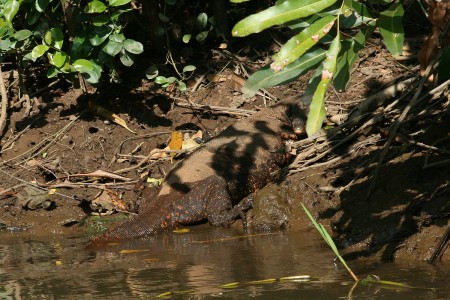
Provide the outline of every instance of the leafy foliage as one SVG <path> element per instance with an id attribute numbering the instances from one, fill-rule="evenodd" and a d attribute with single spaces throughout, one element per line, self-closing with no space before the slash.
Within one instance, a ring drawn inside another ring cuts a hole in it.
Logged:
<path id="1" fill-rule="evenodd" d="M 404 36 L 402 21 L 404 13 L 401 0 L 369 0 L 362 2 L 351 0 L 277 0 L 274 5 L 242 19 L 232 28 L 232 35 L 241 37 L 260 32 L 273 26 L 284 25 L 297 32 L 273 57 L 273 62 L 252 75 L 245 84 L 243 91 L 246 96 L 253 96 L 258 89 L 287 83 L 315 68 L 315 72 L 305 93 L 310 104 L 307 128 L 308 135 L 312 135 L 320 129 L 325 115 L 324 98 L 332 83 L 337 90 L 344 90 L 350 79 L 351 72 L 358 55 L 376 29 L 378 29 L 388 50 L 395 56 L 401 55 Z M 80 72 L 88 82 L 97 83 L 106 71 L 115 74 L 118 66 L 133 66 L 137 56 L 145 51 L 143 44 L 129 37 L 125 30 L 133 9 L 138 10 L 136 3 L 129 0 L 92 0 L 71 2 L 64 0 L 0 0 L 0 62 L 9 56 L 13 56 L 24 65 L 34 63 L 48 66 L 47 76 L 52 77 L 60 75 L 72 76 Z M 203 43 L 213 30 L 220 27 L 217 20 L 202 11 L 197 11 L 190 26 L 181 27 L 180 42 L 187 43 Z M 178 77 L 166 77 L 161 75 L 156 64 L 151 64 L 146 73 L 146 77 L 165 87 L 176 84 L 181 92 L 186 90 L 185 80 L 192 76 L 195 67 L 187 64 L 181 71 L 169 53 L 166 63 L 172 65 Z M 159 0 L 160 8 L 155 15 L 159 25 L 149 29 L 157 36 L 166 34 L 174 19 L 175 5 L 182 3 L 176 0 Z M 235 3 L 247 2 L 242 0 L 231 0 Z M 150 5 L 146 1 L 141 5 Z"/>
<path id="2" fill-rule="evenodd" d="M 71 74 L 79 72 L 91 83 L 98 83 L 103 70 L 107 67 L 112 70 L 116 67 L 116 56 L 124 66 L 131 66 L 134 62 L 135 56 L 143 52 L 143 45 L 139 42 L 125 37 L 123 33 L 124 26 L 121 18 L 132 9 L 123 7 L 132 0 L 94 0 L 87 2 L 79 2 L 73 5 L 66 1 L 46 0 L 0 0 L 0 53 L 3 60 L 7 55 L 16 54 L 23 63 L 43 61 L 51 65 L 47 73 L 48 77 L 53 77 L 59 74 Z"/>
<path id="3" fill-rule="evenodd" d="M 404 12 L 401 1 L 368 0 L 363 3 L 355 0 L 279 0 L 272 6 L 262 11 L 247 17 L 237 23 L 232 30 L 232 35 L 241 37 L 260 32 L 270 27 L 283 24 L 299 32 L 282 46 L 279 52 L 273 56 L 273 63 L 256 72 L 249 78 L 244 86 L 243 91 L 246 96 L 253 96 L 258 89 L 286 83 L 305 73 L 308 69 L 317 68 L 303 97 L 310 105 L 306 131 L 310 136 L 316 133 L 321 127 L 326 114 L 325 107 L 325 99 L 326 93 L 332 83 L 339 90 L 344 90 L 350 79 L 351 72 L 358 55 L 374 31 L 378 27 L 387 48 L 394 56 L 401 55 L 404 38 L 404 33 L 402 21 Z M 328 48 L 325 53 L 321 48 Z M 345 30 L 345 35 L 340 33 Z"/>

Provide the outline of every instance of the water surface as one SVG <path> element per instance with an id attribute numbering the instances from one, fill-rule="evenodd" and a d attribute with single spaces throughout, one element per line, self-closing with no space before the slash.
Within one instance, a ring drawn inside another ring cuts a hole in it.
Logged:
<path id="1" fill-rule="evenodd" d="M 433 266 L 419 262 L 362 265 L 359 261 L 348 262 L 352 269 L 362 278 L 374 273 L 385 280 L 398 281 L 417 287 L 413 289 L 394 287 L 388 288 L 377 285 L 365 286 L 359 285 L 352 290 L 353 282 L 342 266 L 335 264 L 333 254 L 323 243 L 315 232 L 301 233 L 288 232 L 239 238 L 241 234 L 233 229 L 213 228 L 207 225 L 191 227 L 191 232 L 182 234 L 169 233 L 153 237 L 144 243 L 126 246 L 130 250 L 144 250 L 139 252 L 119 253 L 123 246 L 105 251 L 88 251 L 84 249 L 87 238 L 65 238 L 35 239 L 25 234 L 0 233 L 0 299 L 98 299 L 106 297 L 110 299 L 145 299 L 163 296 L 178 299 L 239 299 L 248 298 L 271 299 L 346 299 L 350 297 L 369 299 L 447 299 L 450 288 L 448 280 L 450 270 L 447 265 Z"/>

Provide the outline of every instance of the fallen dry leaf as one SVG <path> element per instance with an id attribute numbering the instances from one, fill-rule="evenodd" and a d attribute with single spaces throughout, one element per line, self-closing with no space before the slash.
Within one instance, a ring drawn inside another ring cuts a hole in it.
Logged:
<path id="1" fill-rule="evenodd" d="M 145 249 L 139 250 L 140 249 L 132 250 L 134 249 L 129 249 L 127 250 L 123 250 L 119 251 L 119 254 L 130 254 L 134 253 L 147 252 L 151 250 L 143 250 Z"/>
<path id="2" fill-rule="evenodd" d="M 168 145 L 171 151 L 172 150 L 182 150 L 183 136 L 181 131 L 173 131 L 171 134 L 171 139 Z M 174 156 L 175 154 L 176 153 L 171 153 L 171 156 Z"/>
<path id="3" fill-rule="evenodd" d="M 70 174 L 69 177 L 94 177 L 107 178 L 117 180 L 127 181 L 131 181 L 131 179 L 126 177 L 121 176 L 114 173 L 109 172 L 101 170 L 96 170 L 96 171 L 89 173 Z"/>
<path id="4" fill-rule="evenodd" d="M 184 229 L 176 229 L 172 231 L 175 233 L 179 233 L 177 234 L 185 233 L 189 233 L 190 231 L 190 229 L 186 228 L 182 228 Z"/>
<path id="5" fill-rule="evenodd" d="M 35 187 L 27 185 L 17 194 L 18 199 L 21 206 L 28 209 L 34 210 L 39 208 L 50 209 L 53 203 L 49 198 L 49 193 L 47 190 L 39 189 Z"/>
<path id="6" fill-rule="evenodd" d="M 196 141 L 191 138 L 189 138 L 184 140 L 182 145 L 182 149 L 190 149 L 196 147 L 200 146 L 199 145 Z"/>
<path id="7" fill-rule="evenodd" d="M 110 190 L 103 190 L 92 200 L 90 205 L 92 210 L 97 212 L 109 214 L 113 213 L 116 210 L 124 211 L 128 211 L 126 204 L 120 198 L 118 194 Z"/>
<path id="8" fill-rule="evenodd" d="M 160 259 L 156 258 L 146 258 L 142 260 L 145 262 L 153 262 L 160 261 Z"/>
<path id="9" fill-rule="evenodd" d="M 124 120 L 116 114 L 98 105 L 94 104 L 91 101 L 89 104 L 89 110 L 93 113 L 111 121 L 123 127 L 129 131 L 135 134 L 137 133 L 129 128 Z"/>
<path id="10" fill-rule="evenodd" d="M 215 73 L 213 74 L 208 74 L 206 77 L 208 81 L 218 83 L 227 81 L 227 76 L 225 75 Z"/>
<path id="11" fill-rule="evenodd" d="M 198 130 L 195 134 L 191 136 L 191 139 L 197 139 L 195 138 L 203 139 L 203 134 L 201 130 Z"/>
<path id="12" fill-rule="evenodd" d="M 150 187 L 151 186 L 157 187 L 160 186 L 162 183 L 163 179 L 160 179 L 148 177 L 146 180 L 146 181 Z"/>

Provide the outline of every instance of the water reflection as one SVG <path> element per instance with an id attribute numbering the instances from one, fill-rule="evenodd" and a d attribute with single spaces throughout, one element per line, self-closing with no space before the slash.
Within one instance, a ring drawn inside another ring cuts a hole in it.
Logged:
<path id="1" fill-rule="evenodd" d="M 71 299 L 84 297 L 88 299 L 105 298 L 151 298 L 166 292 L 175 292 L 171 296 L 176 298 L 207 299 L 218 297 L 228 299 L 256 298 L 267 299 L 301 299 L 347 298 L 352 284 L 344 269 L 333 264 L 333 256 L 314 233 L 285 233 L 242 238 L 226 239 L 242 234 L 236 231 L 212 228 L 206 225 L 192 228 L 192 232 L 185 234 L 169 234 L 157 236 L 145 242 L 127 246 L 131 250 L 144 250 L 126 254 L 119 253 L 124 247 L 98 252 L 83 250 L 87 242 L 84 238 L 37 240 L 22 235 L 0 234 L 0 299 L 43 298 Z M 446 268 L 429 266 L 425 264 L 405 265 L 392 264 L 378 265 L 361 265 L 357 262 L 350 262 L 350 266 L 362 277 L 375 273 L 384 279 L 399 281 L 428 289 L 383 289 L 378 286 L 358 286 L 353 292 L 353 296 L 375 299 L 392 297 L 408 299 L 412 298 L 431 299 L 447 296 L 449 284 L 445 279 L 449 274 Z M 276 279 L 295 275 L 311 275 L 309 280 L 275 280 L 265 283 L 253 281 L 268 279 Z M 236 283 L 227 288 L 222 285 Z M 179 294 L 187 290 L 188 294 Z"/>

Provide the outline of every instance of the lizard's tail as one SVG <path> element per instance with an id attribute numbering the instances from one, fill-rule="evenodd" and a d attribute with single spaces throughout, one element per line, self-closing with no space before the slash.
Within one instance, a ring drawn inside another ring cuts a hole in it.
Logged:
<path id="1" fill-rule="evenodd" d="M 108 230 L 102 234 L 90 240 L 85 249 L 101 249 L 113 244 L 126 242 L 132 239 L 142 238 L 160 232 L 171 226 L 164 216 L 164 221 L 159 218 L 153 218 L 150 216 L 145 216 L 139 215 L 134 218 L 123 223 L 112 229 Z M 159 219 L 159 223 L 155 221 Z"/>

